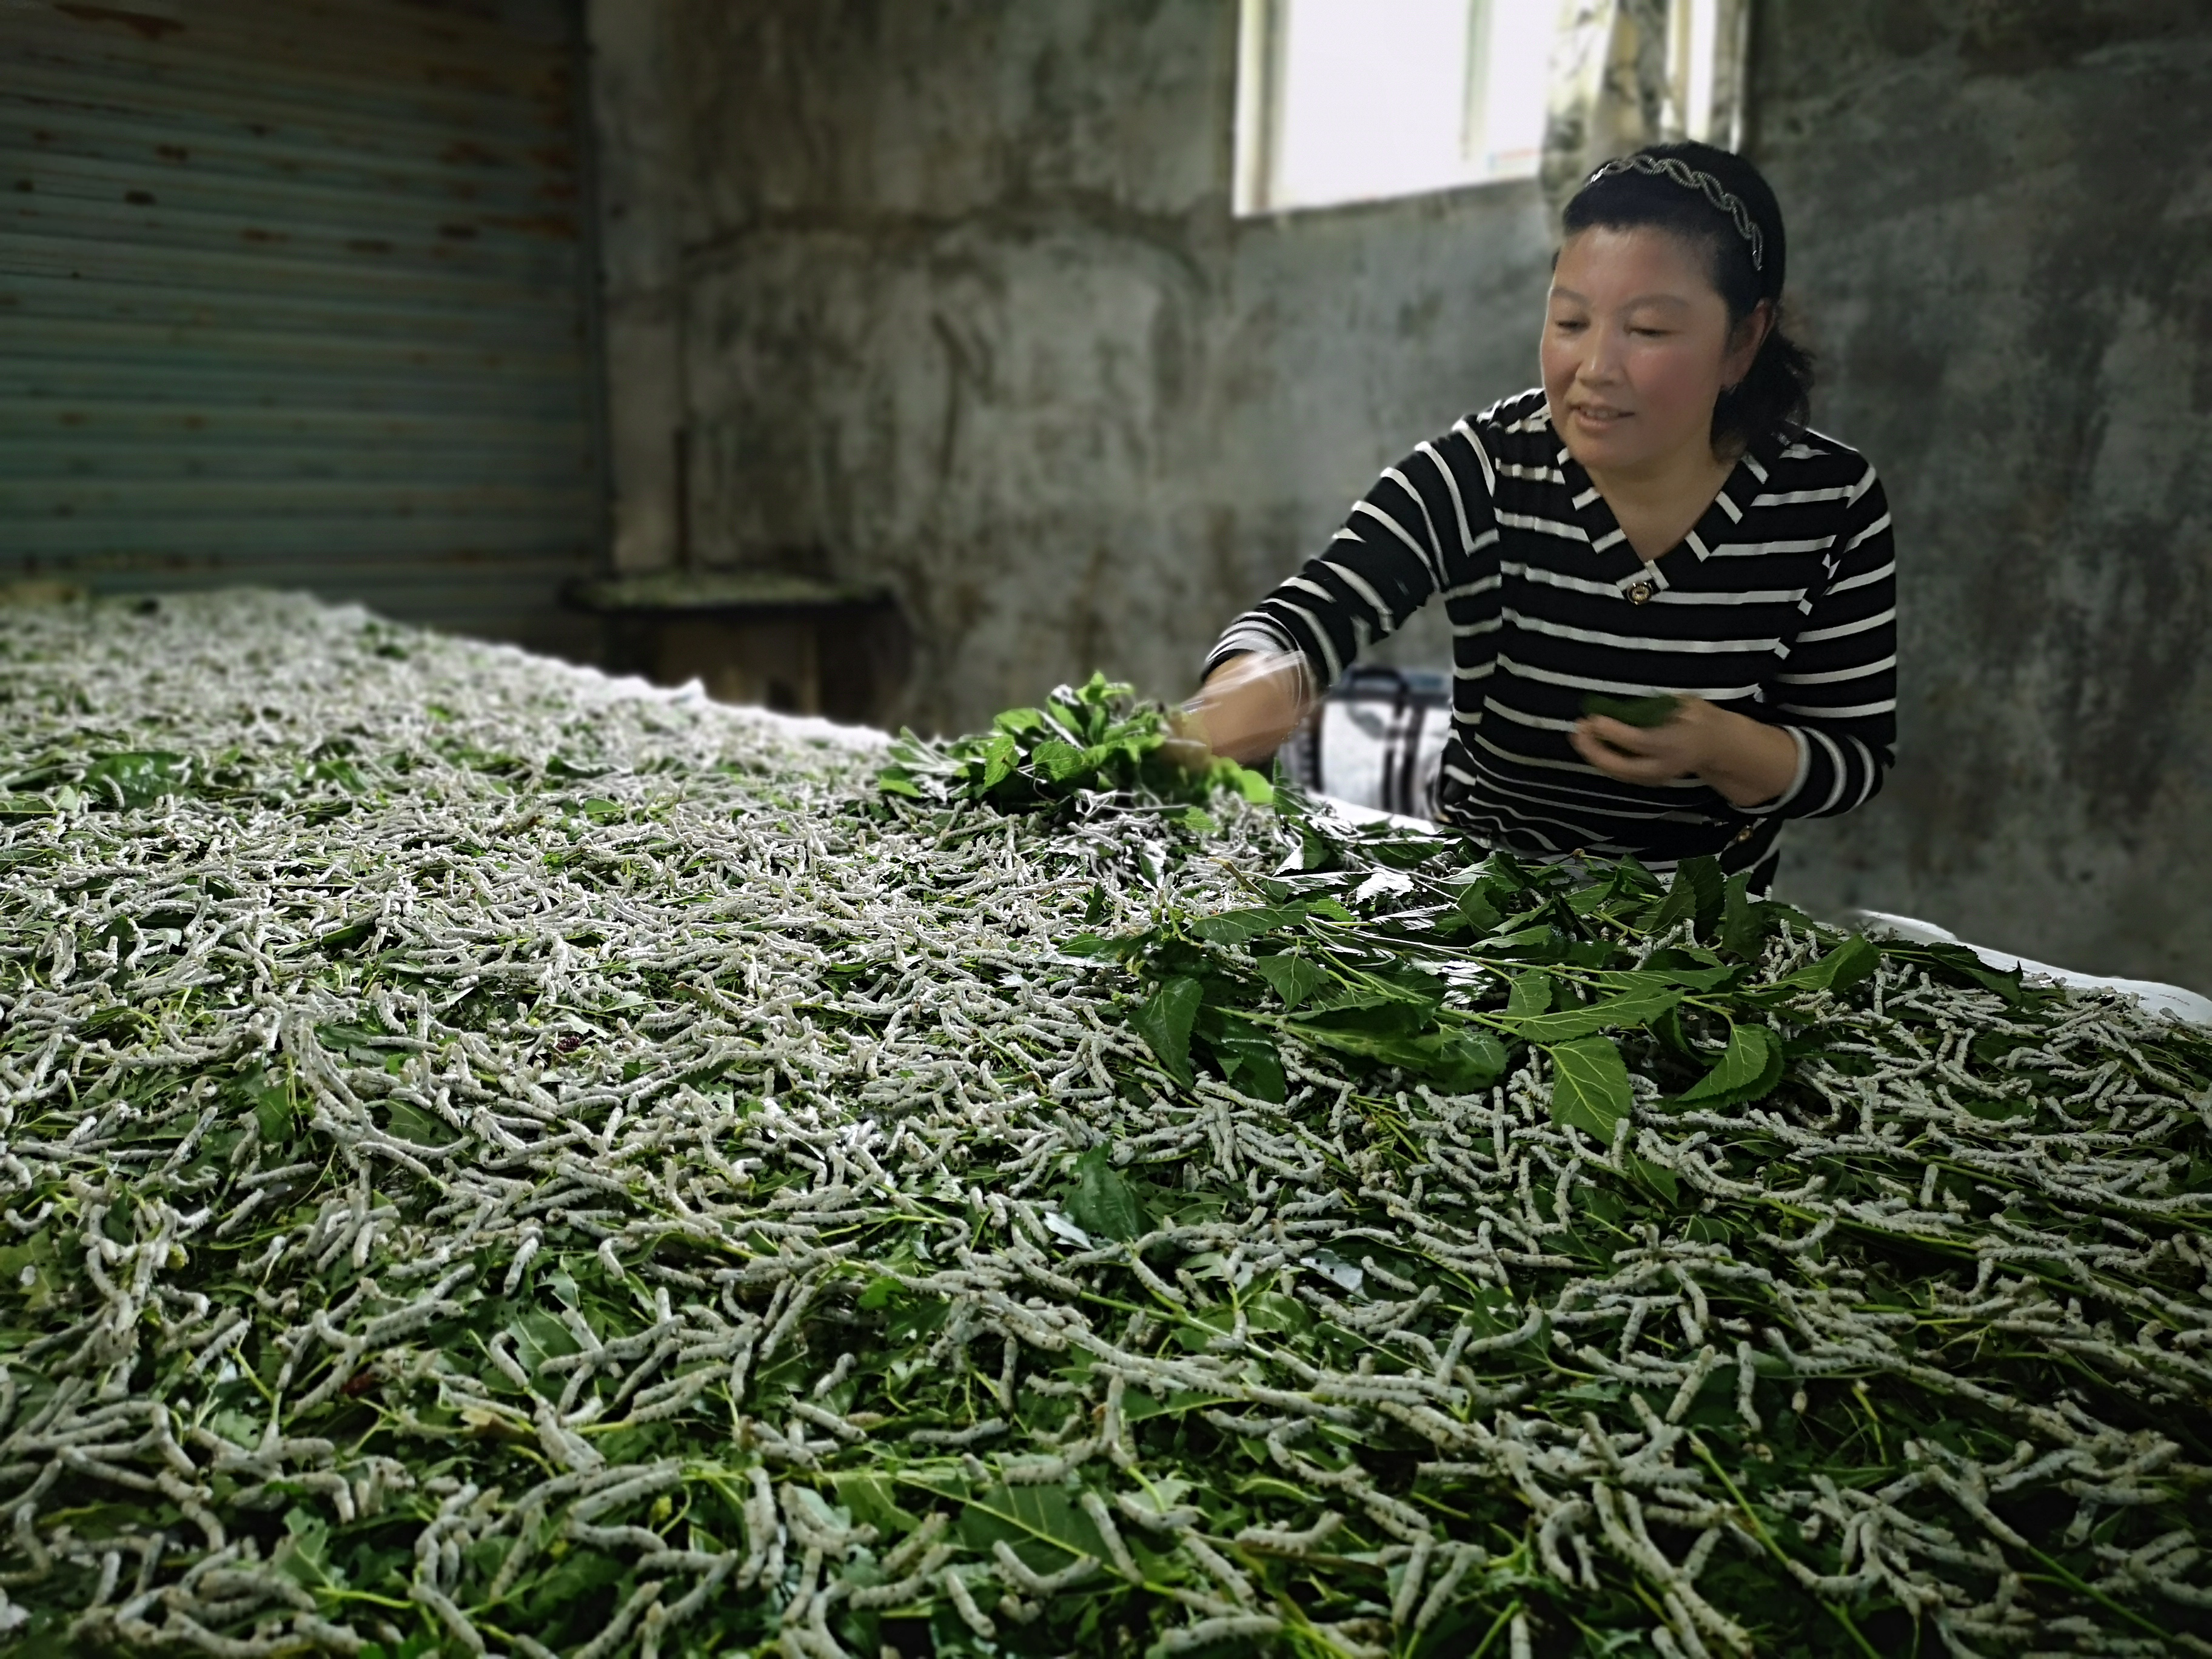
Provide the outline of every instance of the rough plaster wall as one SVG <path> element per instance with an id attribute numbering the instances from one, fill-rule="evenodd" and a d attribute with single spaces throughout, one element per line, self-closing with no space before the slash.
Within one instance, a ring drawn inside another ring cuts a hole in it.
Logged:
<path id="1" fill-rule="evenodd" d="M 1792 296 L 1823 367 L 1819 422 L 1869 452 L 1885 472 L 1899 543 L 1903 751 L 1885 795 L 1866 811 L 1802 832 L 1793 848 L 1790 885 L 1816 903 L 1861 903 L 1935 917 L 1967 936 L 2072 966 L 2212 987 L 2212 865 L 2203 854 L 2212 812 L 2212 9 L 2199 3 L 1929 3 L 1923 0 L 1771 5 L 1754 59 L 1755 151 L 1792 215 Z"/>
<path id="2" fill-rule="evenodd" d="M 1379 466 L 1466 410 L 1528 383 L 1548 248 L 1533 185 L 1509 185 L 1257 223 L 1228 216 L 1235 6 L 1214 0 L 671 0 L 685 161 L 680 228 L 696 551 L 704 562 L 800 563 L 896 586 L 921 636 L 908 714 L 921 726 L 959 729 L 1095 665 L 1171 695 L 1222 623 L 1323 539 Z M 1754 144 L 1792 216 L 1794 302 L 1824 365 L 1819 423 L 1869 451 L 1888 479 L 1903 557 L 1905 762 L 1874 808 L 1797 835 L 1785 880 L 1809 902 L 1905 909 L 2047 960 L 2212 987 L 2212 881 L 2192 832 L 2212 818 L 2211 469 L 2212 11 L 2192 0 L 1768 0 L 1754 45 Z M 1443 639 L 1428 618 L 1398 643 L 1405 660 L 1443 660 Z"/>
<path id="3" fill-rule="evenodd" d="M 601 327 L 609 368 L 607 440 L 610 478 L 611 562 L 617 572 L 638 573 L 677 563 L 683 544 L 678 434 L 684 424 L 678 226 L 681 192 L 672 185 L 684 176 L 678 125 L 668 109 L 665 91 L 674 76 L 665 5 L 637 0 L 586 0 L 595 147 L 594 198 L 600 226 Z"/>
<path id="4" fill-rule="evenodd" d="M 902 594 L 921 639 L 908 715 L 921 725 L 960 728 L 1095 666 L 1179 696 L 1219 627 L 1312 550 L 1382 465 L 1477 404 L 1529 383 L 1547 249 L 1532 185 L 1272 223 L 1233 223 L 1228 213 L 1236 8 L 1208 0 L 973 0 L 960 5 L 777 0 L 738 9 L 696 0 L 678 6 L 695 179 L 686 225 L 687 368 L 694 423 L 692 538 L 702 562 L 822 562 L 840 577 L 889 579 Z M 1401 648 L 1432 660 L 1446 650 L 1434 622 Z"/>

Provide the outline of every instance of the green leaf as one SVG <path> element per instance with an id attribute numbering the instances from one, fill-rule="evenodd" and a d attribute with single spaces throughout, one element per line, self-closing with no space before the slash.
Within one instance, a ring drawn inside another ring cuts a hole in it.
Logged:
<path id="1" fill-rule="evenodd" d="M 1170 1390 L 1164 1399 L 1132 1386 L 1126 1395 L 1123 1414 L 1126 1421 L 1133 1423 L 1156 1417 L 1186 1413 L 1230 1404 L 1233 1396 L 1217 1393 L 1192 1390 Z M 1188 1328 L 1178 1335 L 1191 1351 L 1202 1351 L 1209 1334 L 1202 1329 Z"/>
<path id="2" fill-rule="evenodd" d="M 339 756 L 333 756 L 319 761 L 307 770 L 307 781 L 311 783 L 325 781 L 335 783 L 349 793 L 362 793 L 366 786 L 357 769 L 349 760 Z"/>
<path id="3" fill-rule="evenodd" d="M 1592 692 L 1584 696 L 1582 705 L 1584 714 L 1607 718 L 1643 729 L 1655 729 L 1670 723 L 1682 709 L 1683 699 L 1668 693 L 1631 699 L 1622 699 Z"/>
<path id="4" fill-rule="evenodd" d="M 1203 994 L 1199 981 L 1183 975 L 1169 979 L 1133 1016 L 1131 1023 L 1171 1076 L 1188 1085 L 1193 1079 L 1188 1054 L 1191 1028 Z"/>
<path id="5" fill-rule="evenodd" d="M 1958 945 L 1938 943 L 1915 947 L 1915 952 L 1948 969 L 1953 972 L 2000 994 L 2009 1005 L 2018 1006 L 2027 995 L 2019 968 L 2001 971 L 1991 968 L 1969 948 Z"/>
<path id="6" fill-rule="evenodd" d="M 1288 1295 L 1265 1291 L 1249 1297 L 1243 1304 L 1250 1329 L 1265 1333 L 1298 1332 L 1310 1328 L 1313 1318 L 1302 1305 Z"/>
<path id="7" fill-rule="evenodd" d="M 1632 856 L 1623 856 L 1614 868 L 1607 890 L 1617 898 L 1656 897 L 1663 894 L 1663 884 L 1638 860 Z"/>
<path id="8" fill-rule="evenodd" d="M 1510 1060 L 1504 1045 L 1488 1032 L 1432 1032 L 1407 1035 L 1384 1030 L 1347 1029 L 1299 1021 L 1285 1027 L 1311 1045 L 1392 1066 L 1437 1081 L 1453 1092 L 1463 1092 L 1490 1086 L 1505 1072 Z"/>
<path id="9" fill-rule="evenodd" d="M 1378 1030 L 1364 1030 L 1320 1025 L 1310 1021 L 1285 1022 L 1283 1029 L 1310 1046 L 1396 1064 L 1395 1055 L 1409 1052 L 1400 1046 L 1410 1040 L 1408 1033 Z"/>
<path id="10" fill-rule="evenodd" d="M 1649 1028 L 1668 1048 L 1681 1058 L 1693 1060 L 1699 1057 L 1688 1039 L 1680 1021 L 1679 1006 L 1668 1009 L 1649 1023 Z"/>
<path id="11" fill-rule="evenodd" d="M 343 1575 L 334 1571 L 329 1561 L 328 1524 L 307 1510 L 295 1506 L 285 1515 L 287 1535 L 280 1540 L 270 1561 L 274 1570 L 310 1590 L 343 1583 Z"/>
<path id="12" fill-rule="evenodd" d="M 461 1138 L 450 1126 L 432 1114 L 404 1101 L 392 1101 L 386 1108 L 387 1132 L 397 1139 L 425 1146 L 447 1146 L 454 1144 Z"/>
<path id="13" fill-rule="evenodd" d="M 1765 1096 L 1779 1082 L 1784 1066 L 1782 1046 L 1778 1035 L 1762 1024 L 1745 1023 L 1734 1025 L 1726 1051 L 1707 1075 L 1677 1098 L 1680 1104 L 1740 1104 Z"/>
<path id="14" fill-rule="evenodd" d="M 1366 839 L 1376 836 L 1379 826 L 1362 832 L 1361 850 L 1380 865 L 1396 870 L 1410 870 L 1429 862 L 1443 852 L 1449 850 L 1449 845 L 1432 836 L 1394 830 L 1387 831 L 1388 838 Z"/>
<path id="15" fill-rule="evenodd" d="M 1805 986 L 1814 989 L 1841 992 L 1865 979 L 1878 969 L 1881 960 L 1881 947 L 1862 935 L 1854 935 L 1818 961 L 1785 977 L 1777 983 Z M 2016 975 L 2011 983 L 2016 988 Z"/>
<path id="16" fill-rule="evenodd" d="M 1626 994 L 1583 1006 L 1571 1006 L 1553 1013 L 1538 1015 L 1517 1020 L 1514 1028 L 1521 1036 L 1542 1044 L 1558 1043 L 1607 1029 L 1644 1026 L 1675 1007 L 1681 997 L 1680 991 L 1656 989 Z"/>
<path id="17" fill-rule="evenodd" d="M 1610 1146 L 1617 1124 L 1632 1111 L 1633 1096 L 1626 1066 L 1617 1045 L 1603 1036 L 1589 1036 L 1547 1049 L 1555 1071 L 1549 1111 L 1553 1121 L 1583 1129 L 1604 1144 Z"/>
<path id="18" fill-rule="evenodd" d="M 1657 953 L 1640 969 L 1609 972 L 1601 976 L 1599 984 L 1623 992 L 1651 988 L 1672 988 L 1700 992 L 1714 991 L 1741 977 L 1744 971 L 1741 967 L 1705 965 L 1686 951 L 1668 951 Z"/>
<path id="19" fill-rule="evenodd" d="M 1502 934 L 1496 934 L 1483 941 L 1481 948 L 1485 957 L 1515 955 L 1538 961 L 1559 961 L 1565 951 L 1565 936 L 1549 923 L 1540 923 Z"/>
<path id="20" fill-rule="evenodd" d="M 1239 1021 L 1240 1029 L 1210 1041 L 1227 1079 L 1249 1095 L 1279 1105 L 1287 1098 L 1287 1079 L 1273 1043 Z"/>
<path id="21" fill-rule="evenodd" d="M 1703 855 L 1684 860 L 1677 866 L 1672 883 L 1649 928 L 1652 933 L 1662 933 L 1683 920 L 1694 920 L 1698 936 L 1707 939 L 1720 921 L 1725 902 L 1725 884 L 1717 859 Z"/>
<path id="22" fill-rule="evenodd" d="M 12 1292 L 26 1297 L 29 1310 L 35 1314 L 64 1301 L 67 1279 L 64 1268 L 51 1233 L 43 1230 L 23 1243 L 0 1247 L 0 1293 Z"/>
<path id="23" fill-rule="evenodd" d="M 1303 916 L 1303 909 L 1296 907 L 1265 907 L 1220 913 L 1200 920 L 1191 926 L 1191 933 L 1207 942 L 1226 947 L 1241 946 L 1255 937 L 1295 923 Z"/>
<path id="24" fill-rule="evenodd" d="M 1631 1152 L 1626 1154 L 1625 1162 L 1632 1178 L 1662 1196 L 1669 1205 L 1677 1204 L 1680 1199 L 1679 1179 L 1672 1170 Z"/>
<path id="25" fill-rule="evenodd" d="M 1354 992 L 1336 995 L 1322 1006 L 1309 1011 L 1297 1024 L 1299 1030 L 1315 1033 L 1355 1033 L 1374 1037 L 1404 1037 L 1419 1033 L 1430 1024 L 1434 1006 L 1415 999 L 1374 992 Z"/>
<path id="26" fill-rule="evenodd" d="M 1034 1540 L 1049 1544 L 1069 1557 L 1087 1556 L 1102 1560 L 1112 1559 L 1094 1523 L 1063 1486 L 993 1486 L 969 1500 L 958 1534 L 972 1547 L 987 1555 L 993 1542 Z"/>
<path id="27" fill-rule="evenodd" d="M 100 1009 L 86 1018 L 79 1028 L 81 1034 L 93 1039 L 120 1042 L 131 1041 L 149 1024 L 148 1016 L 125 1004 L 113 1004 Z"/>
<path id="28" fill-rule="evenodd" d="M 1431 1075 L 1453 1092 L 1469 1092 L 1490 1087 L 1504 1076 L 1510 1062 L 1505 1045 L 1487 1031 L 1464 1030 L 1435 1038 L 1429 1067 Z"/>
<path id="29" fill-rule="evenodd" d="M 1014 773 L 1018 761 L 1018 748 L 1012 736 L 1000 733 L 988 739 L 982 748 L 982 757 L 985 763 L 982 787 L 988 792 Z"/>
<path id="30" fill-rule="evenodd" d="M 1247 802 L 1257 805 L 1267 806 L 1274 805 L 1276 791 L 1267 778 L 1261 773 L 1226 761 L 1222 765 L 1234 769 L 1223 780 Z"/>
<path id="31" fill-rule="evenodd" d="M 1403 965 L 1369 970 L 1364 979 L 1376 994 L 1422 1006 L 1424 1018 L 1431 1017 L 1448 995 L 1449 988 L 1447 981 L 1419 967 Z"/>
<path id="32" fill-rule="evenodd" d="M 289 1142 L 296 1133 L 295 1117 L 289 1095 L 282 1082 L 271 1081 L 258 1067 L 248 1080 L 244 1081 L 245 1091 L 252 1102 L 261 1140 L 278 1147 Z"/>
<path id="33" fill-rule="evenodd" d="M 525 1370 L 535 1377 L 549 1359 L 578 1352 L 579 1345 L 573 1334 L 557 1318 L 540 1309 L 527 1309 L 505 1328 L 514 1343 L 516 1355 Z"/>
<path id="34" fill-rule="evenodd" d="M 1749 871 L 1744 871 L 1729 878 L 1724 885 L 1723 912 L 1717 932 L 1717 943 L 1723 951 L 1743 957 L 1754 956 L 1767 931 L 1765 907 L 1753 902 L 1748 896 Z"/>
<path id="35" fill-rule="evenodd" d="M 921 1519 L 897 1504 L 896 1489 L 888 1475 L 878 1472 L 863 1470 L 836 1473 L 830 1477 L 837 1495 L 838 1504 L 848 1511 L 856 1522 L 876 1526 L 880 1532 L 896 1535 L 910 1532 L 921 1524 Z"/>
<path id="36" fill-rule="evenodd" d="M 1056 739 L 1040 743 L 1032 752 L 1031 762 L 1036 769 L 1054 783 L 1064 784 L 1082 777 L 1090 768 L 1085 750 Z"/>
<path id="37" fill-rule="evenodd" d="M 340 954 L 366 942 L 374 936 L 378 921 L 373 915 L 341 926 L 319 936 L 315 941 L 317 948 L 327 954 Z"/>
<path id="38" fill-rule="evenodd" d="M 1517 975 L 1510 982 L 1506 1013 L 1510 1018 L 1523 1018 L 1547 1013 L 1552 1007 L 1555 994 L 1555 983 L 1551 975 L 1539 969 Z"/>
<path id="39" fill-rule="evenodd" d="M 594 1549 L 586 1548 L 571 1551 L 524 1594 L 520 1613 L 528 1628 L 568 1617 L 603 1586 L 612 1584 L 624 1576 L 623 1560 Z"/>
<path id="40" fill-rule="evenodd" d="M 1468 883 L 1460 888 L 1451 909 L 1437 919 L 1437 926 L 1441 931 L 1453 931 L 1455 927 L 1462 927 L 1480 936 L 1489 933 L 1498 927 L 1503 918 L 1477 883 Z"/>
<path id="41" fill-rule="evenodd" d="M 1094 1146 L 1079 1156 L 1075 1162 L 1076 1183 L 1064 1206 L 1076 1224 L 1092 1235 L 1125 1242 L 1141 1237 L 1147 1230 L 1146 1215 L 1134 1188 L 1112 1166 L 1106 1147 Z"/>
<path id="42" fill-rule="evenodd" d="M 344 1023 L 331 1023 L 316 1026 L 316 1036 L 322 1047 L 334 1053 L 344 1054 L 358 1062 L 380 1064 L 385 1057 L 374 1045 L 386 1034 L 380 1029 Z"/>
<path id="43" fill-rule="evenodd" d="M 1194 1029 L 1205 1040 L 1225 1079 L 1255 1097 L 1279 1104 L 1287 1096 L 1287 1080 L 1273 1042 L 1253 1022 L 1208 1004 L 1201 1007 Z"/>
<path id="44" fill-rule="evenodd" d="M 82 786 L 85 795 L 99 805 L 131 808 L 146 805 L 161 797 L 183 793 L 190 781 L 191 763 L 185 756 L 165 751 L 137 751 L 106 755 L 94 762 L 83 774 Z"/>
<path id="45" fill-rule="evenodd" d="M 1287 1007 L 1293 1010 L 1318 993 L 1328 981 L 1328 976 L 1322 968 L 1301 954 L 1285 953 L 1258 958 L 1253 966 Z"/>

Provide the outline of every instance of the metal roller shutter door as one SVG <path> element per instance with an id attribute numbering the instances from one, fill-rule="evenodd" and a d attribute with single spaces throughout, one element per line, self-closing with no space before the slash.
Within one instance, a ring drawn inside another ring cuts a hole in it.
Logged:
<path id="1" fill-rule="evenodd" d="M 118 0 L 113 4 L 0 3 L 0 578 L 47 575 L 112 591 L 258 583 L 359 599 L 396 617 L 556 647 L 585 640 L 557 605 L 562 584 L 597 567 L 603 514 L 578 95 L 580 20 L 570 0 Z"/>

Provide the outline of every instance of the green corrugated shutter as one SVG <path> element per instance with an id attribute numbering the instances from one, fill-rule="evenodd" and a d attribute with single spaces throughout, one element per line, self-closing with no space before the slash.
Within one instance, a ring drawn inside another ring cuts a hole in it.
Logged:
<path id="1" fill-rule="evenodd" d="M 557 606 L 561 585 L 596 565 L 602 512 L 577 93 L 580 22 L 570 0 L 120 0 L 105 5 L 0 0 L 0 578 L 49 575 L 114 591 L 260 582 L 362 600 L 392 616 L 552 645 L 575 633 Z"/>

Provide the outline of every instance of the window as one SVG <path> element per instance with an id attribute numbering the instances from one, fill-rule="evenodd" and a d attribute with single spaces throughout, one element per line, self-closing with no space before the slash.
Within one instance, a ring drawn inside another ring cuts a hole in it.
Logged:
<path id="1" fill-rule="evenodd" d="M 1243 0 L 1236 209 L 1249 215 L 1396 197 L 1536 174 L 1541 152 L 1557 8 L 1547 0 Z"/>

